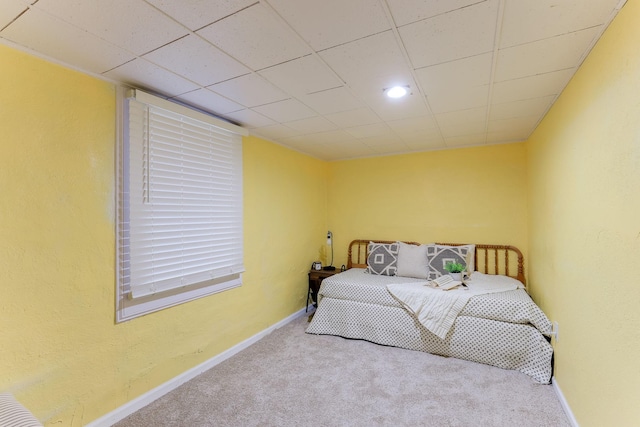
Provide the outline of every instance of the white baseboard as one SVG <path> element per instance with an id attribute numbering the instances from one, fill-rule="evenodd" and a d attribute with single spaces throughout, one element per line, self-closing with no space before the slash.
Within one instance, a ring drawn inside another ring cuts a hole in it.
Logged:
<path id="1" fill-rule="evenodd" d="M 556 377 L 552 377 L 552 385 L 555 392 L 559 400 L 564 411 L 567 416 L 572 427 L 579 427 L 579 425 L 573 414 L 570 407 L 563 394 L 555 378 Z"/>
<path id="2" fill-rule="evenodd" d="M 220 354 L 185 372 L 114 410 L 98 419 L 86 425 L 86 427 L 109 427 L 149 404 L 183 384 L 231 357 L 246 348 L 255 343 L 270 333 L 292 321 L 307 314 L 304 308 L 238 344 Z"/>

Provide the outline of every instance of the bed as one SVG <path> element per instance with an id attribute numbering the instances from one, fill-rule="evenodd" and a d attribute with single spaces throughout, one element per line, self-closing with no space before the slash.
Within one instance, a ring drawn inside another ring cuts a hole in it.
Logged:
<path id="1" fill-rule="evenodd" d="M 551 381 L 553 351 L 548 338 L 553 329 L 548 319 L 527 293 L 522 252 L 513 246 L 495 245 L 466 245 L 470 249 L 467 259 L 472 271 L 470 284 L 474 282 L 504 280 L 518 282 L 518 288 L 469 296 L 446 332 L 439 337 L 424 326 L 416 314 L 409 309 L 389 291 L 395 286 L 416 288 L 425 288 L 426 279 L 384 274 L 372 274 L 370 270 L 372 244 L 389 247 L 397 242 L 385 241 L 355 240 L 349 244 L 347 270 L 324 279 L 318 293 L 318 306 L 306 331 L 310 334 L 324 334 L 364 340 L 379 344 L 426 352 L 447 357 L 453 357 L 522 372 L 538 383 L 547 384 Z M 403 245 L 458 248 L 465 245 L 449 244 L 421 245 L 415 242 L 402 242 Z"/>

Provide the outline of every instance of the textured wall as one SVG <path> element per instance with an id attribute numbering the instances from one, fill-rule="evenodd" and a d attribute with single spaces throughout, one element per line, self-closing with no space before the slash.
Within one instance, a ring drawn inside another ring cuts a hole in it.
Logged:
<path id="1" fill-rule="evenodd" d="M 330 164 L 329 197 L 329 225 L 335 235 L 336 265 L 346 263 L 347 244 L 354 239 L 372 239 L 416 241 L 425 243 L 436 241 L 458 243 L 512 244 L 527 252 L 526 176 L 526 153 L 524 144 L 510 144 L 334 162 Z"/>
<path id="2" fill-rule="evenodd" d="M 530 227 L 530 282 L 536 298 L 550 317 L 560 324 L 560 340 L 555 345 L 555 377 L 581 426 L 637 426 L 640 421 L 640 408 L 637 403 L 640 392 L 640 328 L 640 292 L 636 265 L 640 257 L 640 92 L 640 25 L 640 1 L 630 0 L 619 13 L 561 96 L 528 142 Z"/>
<path id="3" fill-rule="evenodd" d="M 0 45 L 0 195 L 0 308 L 0 391 L 10 391 L 46 425 L 82 426 L 218 354 L 304 307 L 307 288 L 306 272 L 321 245 L 326 227 L 326 163 L 251 137 L 244 142 L 245 256 L 246 271 L 242 287 L 115 325 L 115 228 L 114 221 L 115 93 L 114 86 Z"/>

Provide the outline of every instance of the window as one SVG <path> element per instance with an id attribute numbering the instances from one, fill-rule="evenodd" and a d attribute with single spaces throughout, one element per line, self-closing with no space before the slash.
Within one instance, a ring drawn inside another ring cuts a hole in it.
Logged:
<path id="1" fill-rule="evenodd" d="M 242 147 L 241 135 L 247 134 L 244 129 L 204 114 L 136 90 L 129 90 L 124 101 L 122 145 L 118 155 L 118 269 L 117 318 L 118 322 L 238 286 L 243 272 Z"/>

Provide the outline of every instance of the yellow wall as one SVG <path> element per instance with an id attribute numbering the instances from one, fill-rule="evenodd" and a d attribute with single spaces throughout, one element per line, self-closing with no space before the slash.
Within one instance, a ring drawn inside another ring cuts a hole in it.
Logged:
<path id="1" fill-rule="evenodd" d="M 457 243 L 511 244 L 526 252 L 527 244 L 526 167 L 525 144 L 519 143 L 353 160 L 330 163 L 328 219 L 335 241 L 335 265 L 346 263 L 347 244 L 354 239 L 404 240 L 426 243 L 435 241 Z"/>
<path id="2" fill-rule="evenodd" d="M 556 355 L 555 376 L 580 426 L 637 426 L 640 422 L 640 361 L 640 290 L 637 264 L 640 259 L 640 55 L 640 0 L 630 0 L 618 15 L 551 110 L 528 142 L 530 229 L 530 281 L 533 285 L 534 296 L 548 315 L 560 323 L 560 341 L 555 345 Z"/>
<path id="3" fill-rule="evenodd" d="M 307 288 L 306 274 L 326 231 L 326 194 L 327 164 L 258 139 L 248 137 L 244 142 L 245 264 L 244 286 L 117 325 L 114 321 L 115 280 L 114 170 L 115 132 L 115 88 L 109 84 L 0 45 L 0 195 L 0 308 L 0 391 L 11 391 L 47 425 L 79 426 L 94 420 L 168 380 L 205 361 L 304 307 Z"/>
<path id="4" fill-rule="evenodd" d="M 254 137 L 244 139 L 244 164 L 245 264 L 247 271 L 244 275 L 245 281 L 258 287 L 259 293 L 252 288 L 248 289 L 262 311 L 271 315 L 259 330 L 263 329 L 305 305 L 308 287 L 307 274 L 312 263 L 317 257 L 317 247 L 323 243 L 326 230 L 326 184 L 328 168 L 326 163 Z"/>
<path id="5" fill-rule="evenodd" d="M 345 264 L 348 241 L 360 238 L 514 244 L 528 254 L 530 290 L 551 318 L 560 322 L 560 340 L 556 345 L 556 378 L 581 426 L 636 425 L 640 412 L 635 402 L 640 394 L 640 371 L 636 356 L 640 353 L 640 288 L 636 284 L 634 262 L 640 258 L 640 100 L 640 26 L 640 0 L 629 1 L 528 143 L 484 147 L 325 163 L 253 137 L 244 140 L 245 273 L 242 287 L 120 324 L 114 325 L 114 208 L 115 91 L 112 85 L 43 61 L 0 45 L 0 195 L 0 308 L 0 391 L 11 391 L 47 425 L 83 425 L 227 349 L 303 307 L 306 299 L 306 272 L 312 260 L 327 256 L 323 242 L 327 228 L 335 232 L 335 265 Z"/>

